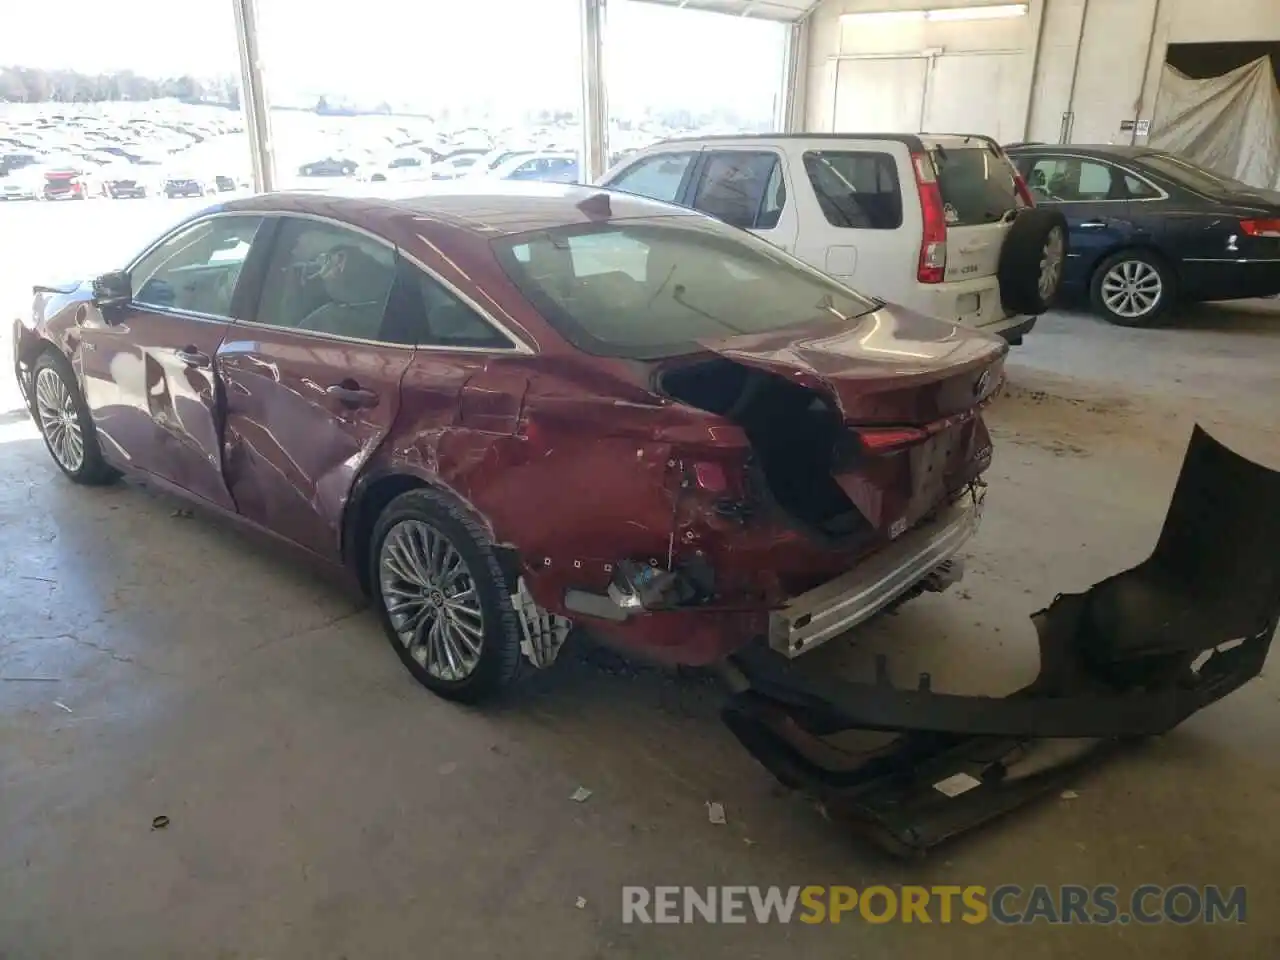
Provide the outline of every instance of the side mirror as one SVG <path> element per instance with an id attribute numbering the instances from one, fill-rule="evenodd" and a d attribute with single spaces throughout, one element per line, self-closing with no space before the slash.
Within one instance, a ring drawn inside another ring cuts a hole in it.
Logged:
<path id="1" fill-rule="evenodd" d="M 131 301 L 132 297 L 131 279 L 128 273 L 123 271 L 113 271 L 97 277 L 92 284 L 93 298 L 95 303 L 101 308 L 123 305 Z"/>

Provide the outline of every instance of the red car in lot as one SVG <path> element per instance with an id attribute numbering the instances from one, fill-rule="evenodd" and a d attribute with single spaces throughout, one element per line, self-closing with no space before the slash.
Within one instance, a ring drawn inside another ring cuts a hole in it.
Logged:
<path id="1" fill-rule="evenodd" d="M 916 590 L 941 587 L 956 575 L 950 558 L 978 524 L 978 481 L 992 453 L 980 412 L 1002 379 L 1003 342 L 863 297 L 755 237 L 685 209 L 582 186 L 465 184 L 417 200 L 372 200 L 281 194 L 237 200 L 208 209 L 171 229 L 118 273 L 37 291 L 32 313 L 14 326 L 18 378 L 57 465 L 75 481 L 98 484 L 132 471 L 347 568 L 371 596 L 397 653 L 419 681 L 444 696 L 473 701 L 507 684 L 523 661 L 549 666 L 572 627 L 665 663 L 710 665 L 760 637 L 789 658 L 803 653 Z"/>

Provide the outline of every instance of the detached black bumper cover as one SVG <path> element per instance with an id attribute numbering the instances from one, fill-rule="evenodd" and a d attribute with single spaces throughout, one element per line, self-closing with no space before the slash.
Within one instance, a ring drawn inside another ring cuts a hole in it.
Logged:
<path id="1" fill-rule="evenodd" d="M 746 748 L 784 784 L 815 796 L 832 816 L 842 816 L 867 827 L 874 838 L 896 853 L 919 853 L 1062 784 L 1086 761 L 1097 759 L 1124 739 L 1163 733 L 1259 674 L 1280 618 L 1280 474 L 1238 456 L 1196 427 L 1159 541 L 1148 561 L 1097 584 L 1083 594 L 1062 595 L 1032 618 L 1039 636 L 1041 667 L 1035 682 L 1004 698 L 933 693 L 925 675 L 917 689 L 895 689 L 881 659 L 875 682 L 854 683 L 803 675 L 803 662 L 793 663 L 767 649 L 751 647 L 736 659 L 750 686 L 727 704 L 723 718 Z M 853 759 L 822 739 L 850 729 L 902 732 L 887 748 Z"/>

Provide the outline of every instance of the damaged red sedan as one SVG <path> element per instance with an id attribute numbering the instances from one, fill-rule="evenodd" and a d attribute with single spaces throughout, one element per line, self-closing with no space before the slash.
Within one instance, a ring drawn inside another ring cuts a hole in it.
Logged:
<path id="1" fill-rule="evenodd" d="M 867 299 L 754 237 L 684 209 L 584 187 L 485 185 L 408 201 L 269 195 L 222 204 L 181 223 L 120 270 L 87 282 L 37 287 L 32 315 L 14 323 L 17 377 L 56 464 L 76 482 L 104 483 L 129 470 L 343 567 L 371 595 L 394 650 L 418 681 L 445 697 L 473 702 L 510 684 L 523 664 L 549 667 L 572 629 L 667 664 L 728 664 L 733 685 L 722 716 L 742 744 L 785 785 L 805 790 L 897 852 L 917 853 L 1065 782 L 1084 756 L 1100 756 L 1131 738 L 1164 732 L 1259 674 L 1280 617 L 1280 511 L 1258 508 L 1280 500 L 1280 477 L 1195 431 L 1160 541 L 1150 559 L 1079 594 L 1065 594 L 1034 616 L 1042 667 L 1034 683 L 1003 698 L 932 691 L 928 674 L 899 689 L 882 659 L 873 682 L 849 682 L 794 669 L 794 658 L 919 591 L 943 589 L 961 573 L 955 553 L 976 528 L 991 445 L 980 411 L 1000 385 L 1005 345 L 993 339 Z M 851 767 L 823 739 L 848 728 L 901 732 L 897 741 Z"/>
<path id="2" fill-rule="evenodd" d="M 975 485 L 992 451 L 978 410 L 999 385 L 1004 347 L 996 341 L 871 301 L 747 234 L 682 209 L 585 187 L 485 188 L 396 202 L 279 195 L 230 202 L 182 222 L 122 270 L 86 283 L 38 290 L 33 317 L 16 328 L 19 375 L 56 463 L 74 480 L 100 483 L 122 470 L 143 471 L 182 492 L 350 568 L 377 602 L 395 649 L 418 680 L 445 696 L 474 700 L 506 684 L 523 658 L 546 667 L 573 625 L 664 663 L 708 665 L 762 634 L 790 656 L 811 649 L 915 588 L 941 586 L 956 575 L 945 565 L 978 522 Z"/>

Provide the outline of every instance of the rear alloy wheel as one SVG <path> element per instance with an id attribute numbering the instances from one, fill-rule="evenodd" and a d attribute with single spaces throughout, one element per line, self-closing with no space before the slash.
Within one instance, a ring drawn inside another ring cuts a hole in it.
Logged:
<path id="1" fill-rule="evenodd" d="M 1091 293 L 1094 306 L 1107 320 L 1118 325 L 1135 327 L 1148 326 L 1156 322 L 1173 300 L 1173 277 L 1161 260 L 1145 251 L 1131 250 L 1118 253 L 1104 261 L 1095 272 Z"/>
<path id="2" fill-rule="evenodd" d="M 88 485 L 107 484 L 117 478 L 118 473 L 104 462 L 92 421 L 69 364 L 60 354 L 45 352 L 36 360 L 31 383 L 31 404 L 48 449 L 58 467 L 73 481 Z"/>
<path id="3" fill-rule="evenodd" d="M 443 697 L 473 703 L 496 693 L 515 679 L 520 665 L 520 635 L 509 588 L 487 533 L 445 494 L 426 488 L 403 493 L 385 508 L 374 529 L 370 553 L 370 577 L 384 630 L 401 660 L 419 682 Z"/>

